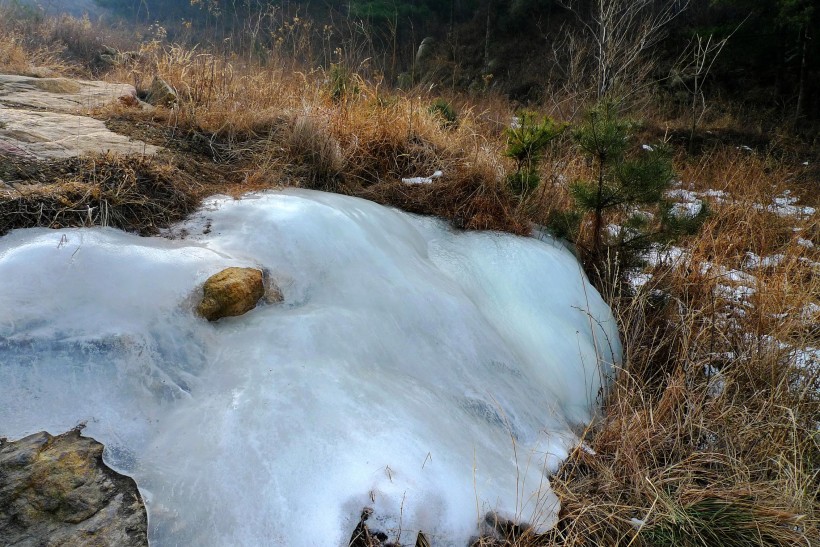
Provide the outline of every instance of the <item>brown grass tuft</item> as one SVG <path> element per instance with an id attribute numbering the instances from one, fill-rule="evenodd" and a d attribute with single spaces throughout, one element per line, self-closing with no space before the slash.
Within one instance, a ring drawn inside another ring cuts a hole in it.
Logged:
<path id="1" fill-rule="evenodd" d="M 47 182 L 39 182 L 26 177 L 16 180 L 13 173 L 5 187 L 0 188 L 0 236 L 13 229 L 39 226 L 54 228 L 85 226 L 109 226 L 135 231 L 143 235 L 155 234 L 160 228 L 182 219 L 195 208 L 202 187 L 193 177 L 169 163 L 146 157 L 124 157 L 108 154 L 25 166 L 24 172 L 36 171 L 39 179 L 48 172 Z M 23 166 L 18 164 L 14 167 L 19 171 Z"/>

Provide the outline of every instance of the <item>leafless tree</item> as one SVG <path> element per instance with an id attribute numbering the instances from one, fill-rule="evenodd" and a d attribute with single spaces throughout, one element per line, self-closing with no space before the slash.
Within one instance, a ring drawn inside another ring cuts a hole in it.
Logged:
<path id="1" fill-rule="evenodd" d="M 589 44 L 582 36 L 570 30 L 571 25 L 564 24 L 556 31 L 545 36 L 551 58 L 546 79 L 550 87 L 548 97 L 551 102 L 550 110 L 557 114 L 560 119 L 569 120 L 574 119 L 578 113 L 588 102 L 591 92 L 589 85 L 591 79 L 589 63 L 586 62 L 589 57 Z"/>
<path id="2" fill-rule="evenodd" d="M 640 81 L 640 76 L 645 76 L 651 68 L 652 59 L 647 57 L 647 52 L 665 36 L 665 27 L 689 6 L 689 0 L 562 0 L 561 4 L 575 14 L 581 26 L 584 37 L 591 44 L 590 52 L 593 62 L 595 91 L 598 98 L 602 98 L 614 91 L 625 94 L 636 87 L 632 84 Z"/>
<path id="3" fill-rule="evenodd" d="M 674 65 L 670 76 L 673 85 L 682 86 L 686 91 L 691 109 L 690 132 L 690 149 L 692 145 L 697 127 L 707 110 L 706 98 L 703 90 L 705 81 L 712 67 L 731 36 L 718 40 L 714 39 L 712 35 L 705 37 L 696 34 Z"/>

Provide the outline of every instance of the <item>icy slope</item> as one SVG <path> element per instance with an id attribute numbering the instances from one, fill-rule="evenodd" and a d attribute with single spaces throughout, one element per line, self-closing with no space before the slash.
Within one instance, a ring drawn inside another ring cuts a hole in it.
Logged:
<path id="1" fill-rule="evenodd" d="M 141 238 L 111 229 L 19 230 L 0 239 L 0 434 L 13 438 L 45 428 L 56 434 L 87 420 L 86 433 L 107 444 L 106 462 L 134 477 L 147 498 L 153 545 L 345 545 L 363 507 L 376 509 L 370 525 L 412 542 L 420 528 L 438 545 L 464 545 L 481 514 L 490 509 L 544 527 L 554 520 L 555 499 L 544 476 L 575 442 L 569 426 L 588 419 L 605 369 L 620 352 L 611 312 L 582 276 L 574 258 L 557 243 L 490 233 L 455 233 L 439 221 L 415 217 L 354 198 L 306 191 L 285 191 L 232 200 L 214 197 L 196 217 L 172 230 L 186 239 Z M 284 304 L 260 306 L 245 315 L 210 324 L 191 313 L 200 284 L 226 266 L 253 266 L 268 270 L 284 290 Z"/>

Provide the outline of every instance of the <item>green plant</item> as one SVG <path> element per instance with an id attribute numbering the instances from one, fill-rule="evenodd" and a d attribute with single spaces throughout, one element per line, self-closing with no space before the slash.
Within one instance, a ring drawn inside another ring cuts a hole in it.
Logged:
<path id="1" fill-rule="evenodd" d="M 440 119 L 442 127 L 447 128 L 454 127 L 457 121 L 457 114 L 452 104 L 442 98 L 437 98 L 429 108 L 429 112 Z"/>
<path id="2" fill-rule="evenodd" d="M 673 239 L 685 233 L 694 233 L 708 214 L 705 204 L 692 216 L 676 214 L 664 196 L 673 180 L 674 174 L 670 150 L 664 143 L 651 146 L 645 145 L 636 151 L 631 151 L 630 138 L 636 123 L 620 117 L 616 103 L 605 100 L 589 110 L 573 135 L 580 149 L 592 161 L 593 176 L 575 181 L 570 188 L 576 210 L 557 217 L 555 222 L 558 232 L 579 234 L 580 223 L 591 216 L 591 243 L 576 242 L 587 252 L 587 265 L 600 274 L 608 261 L 617 258 L 617 264 L 608 263 L 606 270 L 624 273 L 625 268 L 636 264 L 642 251 L 654 242 Z M 617 228 L 611 229 L 605 222 L 617 213 L 619 217 Z"/>
<path id="3" fill-rule="evenodd" d="M 540 182 L 538 168 L 544 153 L 550 144 L 566 129 L 567 125 L 557 122 L 549 117 L 539 118 L 538 113 L 525 111 L 518 114 L 513 126 L 506 129 L 507 145 L 505 155 L 516 161 L 516 171 L 507 176 L 508 185 L 515 195 L 521 196 L 535 189 Z"/>
<path id="4" fill-rule="evenodd" d="M 333 63 L 330 68 L 328 81 L 331 98 L 336 102 L 344 102 L 348 97 L 357 95 L 359 92 L 358 76 L 345 66 L 341 64 Z"/>

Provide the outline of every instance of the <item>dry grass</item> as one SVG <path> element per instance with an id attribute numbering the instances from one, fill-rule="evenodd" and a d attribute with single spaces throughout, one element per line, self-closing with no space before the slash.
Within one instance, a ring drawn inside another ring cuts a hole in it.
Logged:
<path id="1" fill-rule="evenodd" d="M 729 196 L 722 202 L 712 201 L 713 212 L 699 236 L 680 243 L 688 260 L 651 269 L 652 280 L 637 292 L 621 286 L 604 294 L 615 310 L 625 348 L 624 361 L 600 415 L 582 436 L 590 450 L 576 449 L 550 480 L 562 503 L 559 526 L 541 538 L 510 526 L 498 537 L 479 540 L 484 545 L 812 545 L 820 539 L 820 440 L 820 364 L 798 361 L 799 352 L 820 346 L 820 304 L 820 225 L 816 216 L 778 216 L 766 208 L 789 188 L 808 205 L 817 205 L 816 182 L 802 183 L 799 164 L 728 145 L 691 157 L 681 155 L 676 163 L 681 180 L 693 190 L 722 190 Z M 214 163 L 214 168 L 242 182 L 205 184 L 172 161 L 104 158 L 80 159 L 50 185 L 29 187 L 2 200 L 0 233 L 12 226 L 109 224 L 148 233 L 183 216 L 208 191 L 240 192 L 285 184 L 345 192 L 414 212 L 448 217 L 458 227 L 528 233 L 530 222 L 545 223 L 551 212 L 569 207 L 567 183 L 588 174 L 589 167 L 567 142 L 543 166 L 543 186 L 522 201 L 512 196 L 502 181 L 511 167 L 503 157 L 503 132 L 514 110 L 498 97 L 450 97 L 460 114 L 456 126 L 446 129 L 427 111 L 435 96 L 424 90 L 396 92 L 352 75 L 345 94 L 335 92 L 329 75 L 320 70 L 292 73 L 274 53 L 265 65 L 146 40 L 139 58 L 114 68 L 107 78 L 135 83 L 143 92 L 157 73 L 179 90 L 178 106 L 149 113 L 123 112 L 119 107 L 96 114 L 148 127 L 197 161 Z M 29 66 L 37 53 L 8 33 L 0 41 L 0 68 Z M 731 297 L 733 271 L 755 276 L 754 289 L 741 303 Z M 437 169 L 445 175 L 431 184 L 406 185 L 401 178 L 430 175 Z M 784 258 L 765 266 L 750 267 L 748 253 Z M 708 120 L 710 127 L 730 130 L 736 122 L 720 115 Z"/>
<path id="2" fill-rule="evenodd" d="M 820 536 L 820 514 L 818 505 L 820 450 L 820 353 L 807 353 L 820 346 L 815 305 L 820 304 L 819 252 L 797 244 L 798 236 L 817 243 L 817 216 L 779 216 L 762 208 L 788 188 L 791 169 L 767 158 L 735 150 L 725 150 L 682 162 L 679 171 L 695 190 L 720 189 L 730 194 L 725 202 L 712 204 L 714 212 L 700 235 L 683 244 L 689 260 L 653 269 L 654 279 L 637 292 L 606 294 L 616 312 L 625 348 L 624 363 L 598 421 L 585 432 L 585 442 L 594 452 L 578 448 L 550 480 L 562 503 L 560 525 L 547 537 L 522 538 L 516 545 L 814 545 Z M 733 284 L 732 270 L 755 276 L 754 293 L 739 303 L 724 288 Z M 784 255 L 777 264 L 749 267 L 747 251 L 763 256 Z"/>
<path id="3" fill-rule="evenodd" d="M 415 212 L 441 215 L 462 227 L 505 230 L 520 233 L 528 231 L 515 200 L 502 182 L 506 166 L 502 157 L 499 121 L 487 112 L 465 108 L 456 127 L 445 129 L 429 108 L 436 96 L 394 92 L 388 93 L 352 74 L 341 96 L 325 72 L 285 73 L 279 64 L 249 65 L 241 58 L 225 58 L 172 46 L 164 49 L 148 50 L 137 63 L 117 68 L 109 78 L 135 82 L 144 89 L 150 82 L 146 74 L 159 74 L 180 92 L 177 108 L 152 112 L 151 118 L 187 138 L 194 134 L 223 149 L 219 159 L 239 164 L 249 181 L 272 180 L 265 171 L 276 167 L 284 172 L 274 182 L 357 195 Z M 438 184 L 410 187 L 401 183 L 401 179 L 429 175 L 438 170 L 445 172 Z"/>
<path id="4" fill-rule="evenodd" d="M 155 234 L 162 227 L 182 219 L 195 208 L 202 193 L 202 185 L 192 176 L 170 163 L 147 157 L 124 157 L 108 154 L 39 164 L 27 165 L 20 160 L 4 171 L 5 186 L 0 186 L 0 235 L 19 227 L 44 226 L 54 228 L 85 226 L 110 226 L 135 231 L 143 235 Z M 36 171 L 40 182 L 30 176 L 32 171 Z"/>
<path id="5" fill-rule="evenodd" d="M 27 40 L 24 33 L 16 29 L 9 29 L 0 36 L 0 70 L 4 73 L 38 76 L 53 73 L 67 73 L 72 72 L 73 65 L 61 58 L 63 47 L 58 44 L 36 45 Z"/>
<path id="6" fill-rule="evenodd" d="M 87 18 L 78 18 L 66 15 L 59 17 L 43 17 L 36 8 L 27 8 L 21 4 L 0 2 L 0 68 L 3 72 L 35 76 L 45 76 L 54 74 L 88 76 L 104 68 L 99 56 L 103 49 L 103 45 L 114 46 L 125 43 L 124 34 L 94 23 Z"/>

